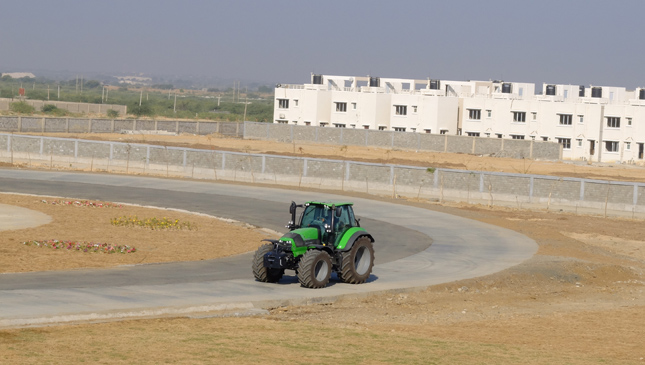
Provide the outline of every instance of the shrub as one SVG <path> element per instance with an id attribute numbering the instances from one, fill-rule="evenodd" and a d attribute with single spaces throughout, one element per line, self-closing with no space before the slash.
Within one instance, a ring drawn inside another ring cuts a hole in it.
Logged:
<path id="1" fill-rule="evenodd" d="M 42 108 L 42 112 L 49 113 L 54 112 L 60 109 L 55 106 L 56 105 L 50 104 L 44 104 Z"/>
<path id="2" fill-rule="evenodd" d="M 118 118 L 119 116 L 119 112 L 115 110 L 111 109 L 108 109 L 106 115 L 107 113 L 107 117 L 112 118 Z"/>
<path id="3" fill-rule="evenodd" d="M 10 104 L 10 110 L 17 113 L 24 114 L 31 114 L 35 112 L 35 108 L 32 106 L 23 101 L 19 101 L 21 102 L 15 102 Z"/>

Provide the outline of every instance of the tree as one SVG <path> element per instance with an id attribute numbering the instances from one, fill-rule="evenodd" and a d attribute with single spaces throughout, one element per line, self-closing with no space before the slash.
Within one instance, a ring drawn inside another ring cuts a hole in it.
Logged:
<path id="1" fill-rule="evenodd" d="M 90 80 L 84 83 L 84 87 L 91 89 L 99 87 L 101 84 L 99 81 L 95 80 Z"/>
<path id="2" fill-rule="evenodd" d="M 263 85 L 258 87 L 258 92 L 263 93 L 272 93 L 273 91 L 273 89 L 267 86 Z"/>

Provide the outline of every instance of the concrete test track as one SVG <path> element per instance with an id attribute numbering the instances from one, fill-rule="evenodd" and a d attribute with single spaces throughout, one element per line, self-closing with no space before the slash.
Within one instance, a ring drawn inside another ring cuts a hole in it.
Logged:
<path id="1" fill-rule="evenodd" d="M 324 302 L 345 295 L 360 295 L 391 290 L 403 290 L 487 275 L 518 264 L 530 258 L 537 250 L 537 244 L 525 236 L 510 230 L 446 214 L 409 206 L 351 197 L 362 225 L 375 237 L 376 264 L 368 283 L 360 285 L 344 284 L 335 279 L 324 289 L 313 290 L 300 287 L 295 276 L 286 276 L 278 285 L 255 282 L 250 270 L 252 253 L 206 261 L 127 266 L 109 269 L 0 274 L 0 328 L 44 325 L 63 322 L 94 321 L 174 315 L 194 315 L 217 311 L 229 313 L 253 313 L 272 306 Z M 10 192 L 112 201 L 187 210 L 240 221 L 282 232 L 289 217 L 288 206 L 291 201 L 301 202 L 309 200 L 349 200 L 345 196 L 280 189 L 208 182 L 97 174 L 27 171 L 0 169 L 0 192 Z"/>

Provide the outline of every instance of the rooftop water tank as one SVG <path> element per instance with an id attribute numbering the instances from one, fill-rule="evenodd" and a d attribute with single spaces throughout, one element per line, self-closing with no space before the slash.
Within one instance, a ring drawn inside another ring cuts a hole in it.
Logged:
<path id="1" fill-rule="evenodd" d="M 554 85 L 547 85 L 546 88 L 546 95 L 555 96 L 556 94 L 556 86 Z"/>
<path id="2" fill-rule="evenodd" d="M 602 88 L 600 87 L 593 87 L 591 96 L 594 98 L 602 98 Z"/>
<path id="3" fill-rule="evenodd" d="M 323 83 L 323 79 L 322 75 L 313 75 L 313 84 L 322 85 Z"/>
<path id="4" fill-rule="evenodd" d="M 502 93 L 512 93 L 512 84 L 510 83 L 503 83 L 502 86 Z"/>
<path id="5" fill-rule="evenodd" d="M 370 77 L 369 80 L 369 87 L 380 87 L 380 78 L 376 77 Z"/>
<path id="6" fill-rule="evenodd" d="M 440 90 L 440 80 L 430 80 L 430 89 L 435 90 Z"/>

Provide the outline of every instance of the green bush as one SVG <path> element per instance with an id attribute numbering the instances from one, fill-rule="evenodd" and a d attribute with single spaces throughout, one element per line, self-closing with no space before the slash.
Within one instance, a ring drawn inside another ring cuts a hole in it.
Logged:
<path id="1" fill-rule="evenodd" d="M 59 110 L 55 105 L 51 104 L 45 104 L 44 106 L 43 104 L 42 110 L 43 112 L 48 113 L 54 112 L 58 110 Z"/>
<path id="2" fill-rule="evenodd" d="M 107 117 L 112 118 L 118 118 L 119 116 L 119 112 L 115 110 L 111 109 L 108 109 L 106 115 L 107 113 Z"/>
<path id="3" fill-rule="evenodd" d="M 17 113 L 24 114 L 31 114 L 35 112 L 35 108 L 32 106 L 23 101 L 19 101 L 21 102 L 15 102 L 10 104 L 10 110 Z"/>

